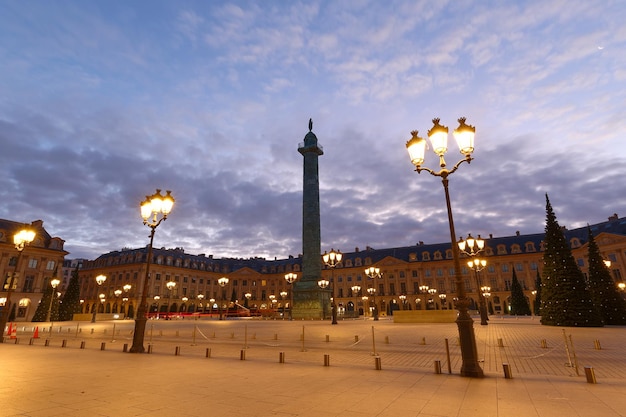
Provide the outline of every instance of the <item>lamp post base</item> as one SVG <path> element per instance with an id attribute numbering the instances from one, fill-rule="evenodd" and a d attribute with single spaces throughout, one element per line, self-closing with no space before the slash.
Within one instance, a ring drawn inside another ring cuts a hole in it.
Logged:
<path id="1" fill-rule="evenodd" d="M 129 351 L 131 353 L 144 353 L 145 351 L 143 344 L 147 319 L 144 314 L 141 315 L 144 317 L 138 317 L 135 321 L 135 327 L 133 337 L 133 343 Z"/>
<path id="2" fill-rule="evenodd" d="M 484 374 L 477 360 L 477 352 L 475 336 L 473 328 L 473 321 L 467 312 L 459 312 L 456 322 L 458 327 L 460 345 L 462 357 L 461 376 L 479 378 L 484 377 Z"/>

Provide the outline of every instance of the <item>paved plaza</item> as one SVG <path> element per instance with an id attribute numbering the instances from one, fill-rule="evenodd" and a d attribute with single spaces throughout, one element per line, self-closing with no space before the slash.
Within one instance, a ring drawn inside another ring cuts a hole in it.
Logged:
<path id="1" fill-rule="evenodd" d="M 460 359 L 456 324 L 395 324 L 391 319 L 345 320 L 334 326 L 328 322 L 248 319 L 230 320 L 148 320 L 145 347 L 150 346 L 151 354 L 132 354 L 122 352 L 132 344 L 133 321 L 76 322 L 54 323 L 50 333 L 50 323 L 18 323 L 17 339 L 6 338 L 1 346 L 0 416 L 279 416 L 284 417 L 453 416 L 594 417 L 626 416 L 626 327 L 568 328 L 541 326 L 536 318 L 491 318 L 488 327 L 474 322 L 479 359 L 486 376 L 482 379 L 459 377 Z M 505 378 L 503 363 L 507 364 L 511 378 Z M 441 373 L 436 373 L 436 360 L 441 366 Z"/>

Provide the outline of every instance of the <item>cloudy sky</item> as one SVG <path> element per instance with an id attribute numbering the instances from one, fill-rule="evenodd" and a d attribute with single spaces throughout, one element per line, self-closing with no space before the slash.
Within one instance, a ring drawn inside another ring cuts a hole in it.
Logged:
<path id="1" fill-rule="evenodd" d="M 29 222 L 41 218 L 50 234 L 65 239 L 69 257 L 94 258 L 108 251 L 146 246 L 149 232 L 139 216 L 139 203 L 156 189 L 170 189 L 177 202 L 171 215 L 157 230 L 155 247 L 184 247 L 187 252 L 226 257 L 285 257 L 302 253 L 302 157 L 296 149 L 308 131 L 309 117 L 325 154 L 320 159 L 322 250 L 393 247 L 450 241 L 443 189 L 439 177 L 414 172 L 404 145 L 414 129 L 425 135 L 436 116 L 453 131 L 462 115 L 476 128 L 475 160 L 450 176 L 450 192 L 458 235 L 476 234 L 500 236 L 542 232 L 545 224 L 545 192 L 549 195 L 560 224 L 571 228 L 606 220 L 612 214 L 626 215 L 626 25 L 626 9 L 622 1 L 416 1 L 42 1 L 0 0 L 0 218 Z M 453 165 L 461 156 L 452 138 L 446 161 Z M 429 151 L 425 165 L 436 169 L 439 160 Z"/>

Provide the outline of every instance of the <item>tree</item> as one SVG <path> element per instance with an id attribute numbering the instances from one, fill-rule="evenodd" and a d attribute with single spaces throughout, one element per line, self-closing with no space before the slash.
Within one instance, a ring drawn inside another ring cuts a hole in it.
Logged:
<path id="1" fill-rule="evenodd" d="M 80 289 L 78 271 L 78 267 L 76 267 L 72 274 L 66 291 L 59 309 L 59 321 L 69 321 L 73 320 L 73 315 L 79 313 L 81 309 L 80 300 Z"/>
<path id="2" fill-rule="evenodd" d="M 536 270 L 535 289 L 536 293 L 534 298 L 533 307 L 533 311 L 535 315 L 540 315 L 541 295 L 541 289 L 542 285 L 541 276 L 538 269 Z"/>
<path id="3" fill-rule="evenodd" d="M 43 293 L 42 298 L 37 308 L 33 317 L 32 322 L 43 322 L 47 321 L 48 312 L 50 308 L 53 294 L 54 290 L 52 286 L 48 283 Z"/>
<path id="4" fill-rule="evenodd" d="M 547 194 L 546 195 L 546 211 L 545 250 L 543 256 L 542 294 L 541 309 L 541 323 L 545 325 L 564 326 L 598 327 L 603 326 L 601 316 L 592 302 L 591 295 L 586 286 L 584 275 L 577 266 L 568 243 L 557 221 Z"/>
<path id="5" fill-rule="evenodd" d="M 512 282 L 511 287 L 510 315 L 531 315 L 530 307 L 529 306 L 528 301 L 525 296 L 522 288 L 516 275 L 515 269 L 513 268 Z"/>
<path id="6" fill-rule="evenodd" d="M 611 276 L 610 272 L 602 257 L 590 227 L 588 227 L 588 285 L 594 305 L 599 311 L 605 324 L 614 325 L 622 325 L 626 324 L 626 301 L 622 299 Z"/>

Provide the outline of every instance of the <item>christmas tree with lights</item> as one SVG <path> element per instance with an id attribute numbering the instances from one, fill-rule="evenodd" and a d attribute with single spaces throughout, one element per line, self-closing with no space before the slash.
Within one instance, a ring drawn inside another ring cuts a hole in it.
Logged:
<path id="1" fill-rule="evenodd" d="M 545 250 L 543 256 L 541 315 L 541 323 L 545 325 L 587 327 L 599 327 L 603 325 L 601 317 L 592 300 L 591 295 L 586 286 L 585 277 L 578 267 L 562 230 L 557 221 L 547 194 L 546 195 L 546 207 Z"/>

